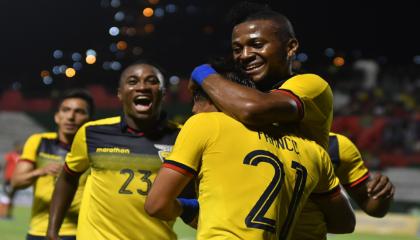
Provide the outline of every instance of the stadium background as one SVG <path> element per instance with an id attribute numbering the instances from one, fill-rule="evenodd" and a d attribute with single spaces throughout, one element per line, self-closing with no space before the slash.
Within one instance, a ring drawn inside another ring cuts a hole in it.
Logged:
<path id="1" fill-rule="evenodd" d="M 50 0 L 34 1 L 0 1 L 0 50 L 1 54 L 0 115 L 0 155 L 10 150 L 14 140 L 22 140 L 35 131 L 54 130 L 53 117 L 54 98 L 64 89 L 78 87 L 86 88 L 93 94 L 98 110 L 95 118 L 118 114 L 120 106 L 116 97 L 116 85 L 120 70 L 129 63 L 141 58 L 152 59 L 164 68 L 168 82 L 168 91 L 165 107 L 169 117 L 182 122 L 190 115 L 191 97 L 186 87 L 189 74 L 196 65 L 203 63 L 210 57 L 228 53 L 230 45 L 230 31 L 224 17 L 229 7 L 239 1 L 141 0 L 54 1 Z M 370 169 L 387 173 L 398 188 L 392 209 L 397 215 L 392 215 L 381 220 L 365 219 L 362 213 L 358 222 L 357 232 L 377 234 L 383 240 L 385 235 L 395 234 L 406 235 L 408 239 L 416 239 L 420 232 L 418 216 L 420 209 L 420 109 L 420 36 L 414 32 L 419 23 L 415 3 L 382 3 L 378 5 L 361 1 L 342 2 L 336 1 L 270 1 L 272 7 L 288 16 L 294 25 L 300 44 L 300 49 L 293 67 L 299 72 L 315 72 L 327 79 L 334 90 L 335 104 L 335 117 L 333 129 L 350 137 L 360 149 Z M 18 207 L 15 221 L 0 221 L 1 234 L 10 232 L 10 240 L 25 233 L 29 209 L 25 207 L 31 190 L 22 192 L 17 200 L 24 207 Z M 371 239 L 364 235 L 356 235 L 361 239 Z M 18 224 L 18 230 L 10 227 Z"/>

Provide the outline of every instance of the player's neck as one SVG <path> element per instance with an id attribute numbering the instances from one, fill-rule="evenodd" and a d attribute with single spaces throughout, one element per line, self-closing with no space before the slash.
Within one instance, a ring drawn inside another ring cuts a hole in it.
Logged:
<path id="1" fill-rule="evenodd" d="M 72 142 L 74 138 L 74 134 L 68 135 L 62 132 L 58 131 L 58 138 L 59 142 L 60 142 L 66 145 L 70 145 Z"/>
<path id="2" fill-rule="evenodd" d="M 140 119 L 126 118 L 126 122 L 129 128 L 136 130 L 136 131 L 147 132 L 150 130 L 155 128 L 159 121 L 159 117 L 157 115 L 156 117 L 152 117 L 147 119 Z"/>

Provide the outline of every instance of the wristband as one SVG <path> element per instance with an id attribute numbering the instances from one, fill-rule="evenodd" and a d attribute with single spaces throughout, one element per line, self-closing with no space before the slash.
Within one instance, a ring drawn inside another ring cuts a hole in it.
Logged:
<path id="1" fill-rule="evenodd" d="M 201 86 L 203 82 L 209 75 L 218 73 L 208 64 L 204 64 L 199 66 L 194 69 L 191 75 L 192 80 Z"/>
<path id="2" fill-rule="evenodd" d="M 180 216 L 183 221 L 188 224 L 188 223 L 192 222 L 195 217 L 198 214 L 199 210 L 199 204 L 197 199 L 191 199 L 181 198 L 176 199 L 179 201 L 183 209 L 182 213 Z"/>

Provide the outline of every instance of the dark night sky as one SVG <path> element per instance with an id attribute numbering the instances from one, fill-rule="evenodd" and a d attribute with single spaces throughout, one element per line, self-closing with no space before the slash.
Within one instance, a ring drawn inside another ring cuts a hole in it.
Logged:
<path id="1" fill-rule="evenodd" d="M 228 51 L 229 41 L 229 31 L 224 24 L 223 17 L 227 11 L 227 7 L 238 1 L 214 0 L 210 1 L 196 0 L 160 0 L 158 7 L 174 2 L 179 7 L 175 14 L 167 14 L 160 20 L 146 20 L 153 22 L 156 30 L 150 35 L 137 36 L 129 38 L 119 37 L 111 37 L 108 33 L 108 29 L 115 24 L 113 16 L 119 10 L 134 14 L 147 5 L 141 0 L 134 1 L 122 0 L 119 8 L 101 8 L 101 1 L 87 0 L 39 0 L 35 1 L 4 0 L 0 2 L 0 14 L 1 90 L 7 89 L 16 81 L 21 82 L 23 92 L 30 89 L 46 89 L 39 74 L 44 69 L 51 71 L 52 66 L 59 64 L 71 64 L 70 54 L 76 51 L 83 53 L 91 47 L 98 52 L 98 62 L 93 66 L 85 66 L 75 79 L 66 79 L 61 76 L 62 81 L 96 82 L 106 84 L 107 79 L 115 79 L 119 72 L 105 71 L 101 66 L 103 61 L 115 60 L 115 56 L 109 51 L 109 44 L 122 39 L 127 41 L 130 46 L 141 46 L 145 52 L 140 57 L 153 58 L 172 74 L 187 75 L 194 66 L 203 62 L 209 56 Z M 420 39 L 418 31 L 420 21 L 416 6 L 399 3 L 375 5 L 367 4 L 362 0 L 346 1 L 278 1 L 271 2 L 272 7 L 288 16 L 293 23 L 301 45 L 301 50 L 309 55 L 309 64 L 314 64 L 323 56 L 323 52 L 328 46 L 348 55 L 354 50 L 360 50 L 365 57 L 387 56 L 390 63 L 399 64 L 411 64 L 414 56 L 420 54 Z M 52 52 L 56 49 L 64 50 L 64 59 L 57 61 L 52 56 Z M 186 14 L 184 9 L 191 4 L 199 8 L 195 14 Z M 75 85 L 74 83 L 58 84 L 56 80 L 49 88 L 62 88 Z M 213 34 L 204 34 L 202 30 L 205 26 L 211 26 L 215 28 Z M 119 25 L 144 25 L 138 14 L 134 22 Z M 125 64 L 136 58 L 127 54 L 119 60 Z"/>

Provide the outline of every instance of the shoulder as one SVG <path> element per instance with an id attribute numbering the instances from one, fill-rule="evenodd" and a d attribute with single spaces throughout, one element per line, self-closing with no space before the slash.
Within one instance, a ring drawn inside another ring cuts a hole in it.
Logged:
<path id="1" fill-rule="evenodd" d="M 312 98 L 317 96 L 321 94 L 326 91 L 330 92 L 331 90 L 329 85 L 323 78 L 318 75 L 314 74 L 300 74 L 302 75 L 297 75 L 287 80 L 279 89 L 283 89 L 290 90 L 299 96 L 308 97 Z"/>
<path id="2" fill-rule="evenodd" d="M 96 126 L 108 125 L 117 124 L 121 122 L 121 117 L 119 116 L 115 116 L 117 117 L 113 117 L 101 119 L 93 121 L 92 121 L 85 123 L 83 127 Z"/>
<path id="3" fill-rule="evenodd" d="M 336 138 L 339 146 L 341 147 L 339 148 L 347 148 L 355 146 L 353 142 L 347 137 L 343 135 L 336 133 L 332 133 L 330 132 L 329 136 L 332 137 Z"/>
<path id="4" fill-rule="evenodd" d="M 36 133 L 31 135 L 28 139 L 28 141 L 39 141 L 43 139 L 56 139 L 58 137 L 56 132 L 45 132 L 41 133 Z"/>

